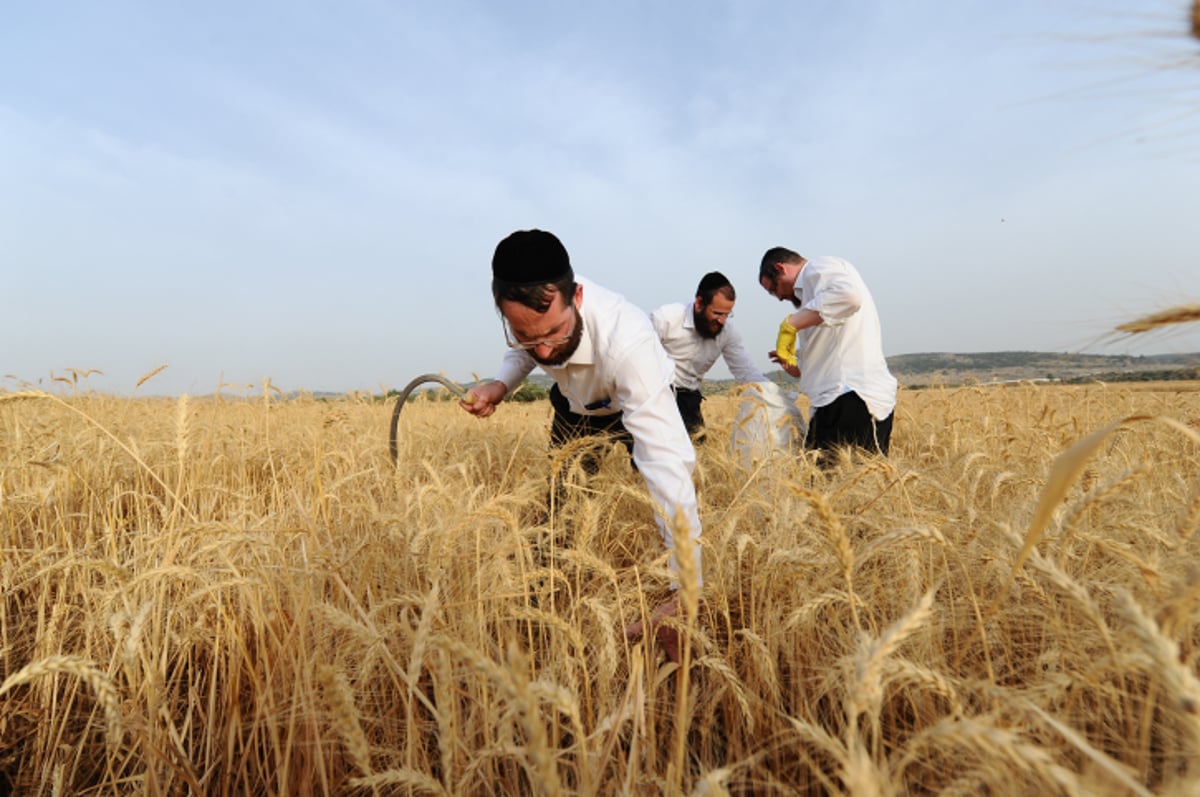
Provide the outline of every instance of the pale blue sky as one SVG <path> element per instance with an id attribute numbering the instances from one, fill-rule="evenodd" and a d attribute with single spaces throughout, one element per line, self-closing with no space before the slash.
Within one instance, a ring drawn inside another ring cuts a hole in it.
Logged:
<path id="1" fill-rule="evenodd" d="M 115 2 L 8 3 L 0 15 L 0 387 L 12 389 L 78 368 L 103 370 L 87 380 L 92 389 L 128 395 L 141 375 L 167 364 L 138 394 L 208 393 L 225 383 L 323 391 L 382 390 L 431 370 L 464 381 L 493 374 L 505 349 L 488 287 L 493 246 L 515 228 L 542 227 L 561 236 L 579 272 L 645 307 L 689 299 L 702 273 L 721 269 L 740 290 L 736 319 L 762 367 L 786 308 L 762 292 L 755 278 L 761 252 L 773 245 L 847 257 L 864 273 L 883 316 L 886 354 L 1023 350 L 1140 354 L 1200 351 L 1200 328 L 1182 329 L 1150 339 L 1100 340 L 1118 323 L 1179 303 L 1200 302 L 1200 272 L 1195 245 L 1200 193 L 1200 43 L 1185 36 L 1187 0 L 1143 0 L 1135 14 L 1115 0 L 747 2 L 345 2 Z"/>

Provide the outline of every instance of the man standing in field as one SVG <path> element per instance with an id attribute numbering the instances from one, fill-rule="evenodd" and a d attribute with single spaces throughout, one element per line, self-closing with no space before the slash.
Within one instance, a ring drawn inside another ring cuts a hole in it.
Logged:
<path id="1" fill-rule="evenodd" d="M 673 366 L 645 313 L 621 296 L 573 273 L 566 248 L 554 234 L 536 229 L 514 232 L 499 243 L 492 258 L 492 291 L 509 347 L 495 380 L 472 388 L 460 406 L 477 417 L 490 417 L 504 397 L 517 389 L 533 369 L 540 365 L 555 381 L 550 393 L 552 408 L 551 447 L 582 436 L 609 434 L 625 439 L 655 506 L 658 529 L 668 550 L 675 551 L 671 527 L 686 527 L 694 553 L 690 568 L 701 582 L 700 523 L 692 475 L 696 454 L 670 392 Z M 651 624 L 671 659 L 678 659 L 678 640 L 675 630 L 658 622 L 678 614 L 679 600 L 674 597 L 652 611 Z M 625 630 L 632 637 L 642 634 L 642 624 L 636 623 Z M 672 571 L 679 566 L 672 555 Z"/>
<path id="2" fill-rule="evenodd" d="M 776 349 L 768 355 L 800 382 L 799 389 L 808 396 L 812 408 L 806 446 L 825 453 L 849 444 L 887 456 L 898 384 L 889 371 L 883 352 L 880 320 L 872 297 L 858 270 L 844 259 L 835 257 L 806 258 L 789 249 L 775 246 L 762 256 L 758 278 L 763 288 L 781 301 L 790 301 L 798 310 L 784 319 L 779 328 Z"/>
<path id="3" fill-rule="evenodd" d="M 673 389 L 677 406 L 689 434 L 700 443 L 704 438 L 704 422 L 701 406 L 703 398 L 700 388 L 704 376 L 721 356 L 739 384 L 767 381 L 765 376 L 754 364 L 745 348 L 740 334 L 730 321 L 736 301 L 736 292 L 727 278 L 718 271 L 704 274 L 697 288 L 693 302 L 666 304 L 651 312 L 651 320 L 661 342 L 674 363 Z"/>

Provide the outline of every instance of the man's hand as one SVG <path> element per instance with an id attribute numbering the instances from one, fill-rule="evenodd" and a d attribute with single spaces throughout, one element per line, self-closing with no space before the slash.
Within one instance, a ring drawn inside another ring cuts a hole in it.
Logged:
<path id="1" fill-rule="evenodd" d="M 468 390 L 466 398 L 458 403 L 461 408 L 477 417 L 488 417 L 495 412 L 496 407 L 503 399 L 508 391 L 507 385 L 499 381 L 492 381 L 482 385 L 476 386 Z"/>
<path id="2" fill-rule="evenodd" d="M 777 351 L 773 350 L 768 353 L 771 360 L 782 367 L 784 371 L 794 378 L 800 378 L 801 372 L 797 364 L 789 364 L 783 361 L 778 355 Z"/>
<path id="3" fill-rule="evenodd" d="M 649 619 L 648 624 L 666 653 L 669 660 L 675 663 L 680 663 L 680 639 L 677 629 L 663 622 L 680 615 L 680 606 L 677 598 L 673 597 L 653 610 Z M 640 639 L 646 631 L 646 623 L 640 620 L 625 627 L 626 638 L 632 640 Z"/>
<path id="4" fill-rule="evenodd" d="M 786 366 L 797 367 L 795 348 L 797 329 L 791 324 L 789 316 L 780 323 L 776 343 L 776 348 L 772 355 L 777 361 Z"/>

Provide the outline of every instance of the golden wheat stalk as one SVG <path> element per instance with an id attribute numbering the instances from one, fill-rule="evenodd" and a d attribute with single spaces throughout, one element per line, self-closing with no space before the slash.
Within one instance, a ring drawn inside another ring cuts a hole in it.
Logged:
<path id="1" fill-rule="evenodd" d="M 448 794 L 444 786 L 424 773 L 406 768 L 395 768 L 364 777 L 353 778 L 350 782 L 352 788 L 380 794 L 381 787 L 396 787 L 395 791 L 386 791 L 383 793 L 410 794 L 416 795 L 423 794 L 444 795 Z"/>
<path id="2" fill-rule="evenodd" d="M 1180 643 L 1166 635 L 1155 620 L 1148 615 L 1126 589 L 1116 589 L 1117 608 L 1133 638 L 1139 642 L 1141 655 L 1149 666 L 1147 670 L 1162 679 L 1172 699 L 1177 715 L 1182 721 L 1190 739 L 1186 749 L 1193 750 L 1200 746 L 1200 681 L 1187 664 L 1182 661 Z"/>
<path id="3" fill-rule="evenodd" d="M 153 369 L 142 376 L 138 379 L 135 385 L 135 390 L 168 367 L 166 363 Z"/>
<path id="4" fill-rule="evenodd" d="M 1137 334 L 1168 326 L 1200 321 L 1200 304 L 1188 304 L 1178 306 L 1144 316 L 1135 320 L 1121 324 L 1115 327 L 1116 331 L 1132 334 Z"/>
<path id="5" fill-rule="evenodd" d="M 327 701 L 330 707 L 335 726 L 341 735 L 351 762 L 368 779 L 374 774 L 370 761 L 370 746 L 362 728 L 360 715 L 351 689 L 343 673 L 331 666 L 320 666 L 317 674 Z"/>
<path id="6" fill-rule="evenodd" d="M 1013 563 L 1012 574 L 986 612 L 987 617 L 993 616 L 1007 598 L 1012 582 L 1049 526 L 1055 512 L 1088 461 L 1106 439 L 1118 429 L 1143 421 L 1154 421 L 1175 429 L 1196 443 L 1200 443 L 1200 434 L 1175 419 L 1166 416 L 1132 415 L 1099 430 L 1078 441 L 1056 458 L 1047 477 L 1022 547 Z"/>
<path id="7" fill-rule="evenodd" d="M 39 390 L 24 390 L 16 392 L 0 394 L 0 403 L 41 398 L 52 398 L 52 394 Z"/>
<path id="8" fill-rule="evenodd" d="M 28 664 L 7 678 L 0 686 L 0 696 L 19 685 L 28 683 L 42 676 L 62 674 L 73 675 L 88 684 L 105 713 L 107 721 L 107 739 L 110 746 L 119 743 L 122 733 L 122 723 L 120 709 L 120 701 L 116 688 L 111 679 L 90 661 L 81 657 L 69 655 L 52 655 Z"/>
<path id="9" fill-rule="evenodd" d="M 1118 783 L 1130 793 L 1142 797 L 1152 797 L 1153 793 L 1131 777 L 1119 763 L 1106 754 L 1094 747 L 1082 734 L 1067 726 L 1030 701 L 1021 699 L 1018 704 L 1023 708 L 1035 715 L 1058 733 L 1071 745 L 1082 753 L 1111 779 Z"/>
<path id="10" fill-rule="evenodd" d="M 0 401 L 34 398 L 46 399 L 81 417 L 84 421 L 93 426 L 110 439 L 136 461 L 154 481 L 158 483 L 176 503 L 182 505 L 182 501 L 149 464 L 139 455 L 137 451 L 102 424 L 97 419 L 58 396 L 42 391 L 23 391 L 15 394 L 7 394 L 0 396 Z M 185 507 L 190 519 L 199 522 L 197 517 L 190 510 Z"/>
<path id="11" fill-rule="evenodd" d="M 480 652 L 453 638 L 444 638 L 439 641 L 446 651 L 487 677 L 493 686 L 497 687 L 508 701 L 505 713 L 514 713 L 525 738 L 524 752 L 526 771 L 539 794 L 558 794 L 561 789 L 554 753 L 549 746 L 548 734 L 541 718 L 541 706 L 526 676 L 529 669 L 529 659 L 514 644 L 510 644 L 504 666 L 499 664 Z"/>
<path id="12" fill-rule="evenodd" d="M 808 502 L 827 531 L 826 540 L 842 568 L 842 575 L 846 582 L 846 591 L 852 597 L 855 593 L 854 577 L 855 563 L 855 554 L 845 527 L 826 497 L 822 494 L 814 491 L 791 486 L 792 492 Z M 862 628 L 855 601 L 851 600 L 850 607 L 852 618 L 857 628 Z"/>
<path id="13" fill-rule="evenodd" d="M 906 695 L 914 692 L 916 688 L 924 689 L 942 697 L 948 703 L 951 717 L 961 717 L 966 713 L 958 690 L 947 675 L 934 669 L 905 660 L 892 658 L 885 662 L 885 674 L 889 682 L 900 684 L 904 687 Z"/>
<path id="14" fill-rule="evenodd" d="M 865 638 L 860 644 L 854 660 L 854 674 L 852 688 L 847 700 L 846 713 L 852 727 L 856 724 L 857 717 L 869 710 L 876 715 L 882 702 L 882 676 L 886 659 L 893 654 L 904 640 L 925 623 L 931 612 L 936 590 L 930 590 L 924 594 L 916 606 L 907 614 L 889 626 L 878 639 Z"/>
<path id="15" fill-rule="evenodd" d="M 1051 793 L 1081 796 L 1085 793 L 1075 773 L 1056 762 L 1049 748 L 1029 742 L 1020 731 L 994 725 L 985 719 L 964 718 L 937 722 L 914 736 L 905 744 L 905 753 L 891 766 L 890 775 L 894 780 L 911 764 L 920 760 L 932 749 L 956 754 L 956 766 L 965 771 L 975 761 L 981 773 L 988 775 L 987 782 L 998 782 L 997 777 L 1009 778 L 1008 789 L 1003 793 Z M 1041 790 L 1033 792 L 1029 780 L 1035 777 L 1041 779 Z M 1011 779 L 1018 774 L 1026 786 L 1023 791 Z"/>

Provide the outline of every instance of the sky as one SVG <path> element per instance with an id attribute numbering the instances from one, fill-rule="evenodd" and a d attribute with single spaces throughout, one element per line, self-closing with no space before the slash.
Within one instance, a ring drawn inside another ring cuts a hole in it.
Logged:
<path id="1" fill-rule="evenodd" d="M 614 0 L 598 3 L 343 0 L 179 3 L 81 2 L 8 3 L 0 15 L 0 389 L 80 387 L 120 395 L 203 395 L 219 390 L 386 391 L 428 372 L 465 382 L 495 374 L 506 347 L 488 285 L 494 245 L 515 229 L 542 228 L 561 237 L 577 273 L 623 294 L 643 309 L 690 299 L 703 273 L 719 269 L 739 290 L 734 320 L 763 370 L 786 308 L 757 286 L 758 260 L 772 246 L 847 258 L 863 273 L 881 313 L 885 353 L 1027 351 L 1139 354 L 1200 352 L 1200 324 L 1145 337 L 1112 335 L 1115 325 L 1174 305 L 1200 302 L 1200 272 L 1195 243 L 1200 213 L 1200 41 L 1187 37 L 1188 0 L 954 0 L 690 0 Z"/>

